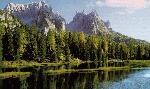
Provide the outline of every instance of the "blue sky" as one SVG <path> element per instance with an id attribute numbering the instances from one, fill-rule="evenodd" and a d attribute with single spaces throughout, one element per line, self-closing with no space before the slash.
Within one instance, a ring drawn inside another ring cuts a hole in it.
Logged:
<path id="1" fill-rule="evenodd" d="M 84 10 L 86 14 L 87 13 L 93 10 L 97 10 L 98 14 L 100 15 L 103 20 L 110 20 L 111 24 L 111 27 L 116 31 L 134 38 L 145 40 L 150 42 L 150 0 L 44 0 L 47 4 L 53 8 L 56 13 L 56 11 L 59 13 L 65 18 L 67 22 L 71 21 L 73 17 L 76 13 L 77 12 L 75 11 L 80 12 Z M 0 0 L 0 8 L 4 8 L 9 2 L 18 3 L 26 3 L 37 2 L 40 0 Z"/>

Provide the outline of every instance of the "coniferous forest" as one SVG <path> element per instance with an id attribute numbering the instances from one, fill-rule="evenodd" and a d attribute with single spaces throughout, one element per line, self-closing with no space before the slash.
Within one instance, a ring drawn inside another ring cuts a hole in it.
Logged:
<path id="1" fill-rule="evenodd" d="M 23 0 L 22 4 L 10 3 L 4 9 L 0 9 L 0 89 L 150 89 L 150 47 L 150 43 L 144 40 L 137 39 L 124 35 L 123 35 L 121 31 L 117 32 L 117 28 L 113 27 L 117 24 L 120 30 L 129 31 L 127 35 L 134 36 L 136 34 L 129 33 L 133 30 L 141 34 L 141 30 L 145 31 L 149 31 L 150 26 L 147 29 L 147 21 L 142 17 L 138 18 L 131 15 L 132 19 L 129 19 L 129 14 L 128 18 L 116 16 L 117 14 L 115 11 L 114 6 L 109 9 L 109 5 L 103 6 L 102 7 L 105 11 L 105 17 L 110 16 L 113 24 L 112 28 L 109 21 L 104 21 L 98 14 L 96 10 L 99 12 L 99 8 L 89 13 L 81 12 L 76 12 L 76 14 L 73 18 L 68 24 L 67 20 L 71 18 L 63 18 L 59 13 L 55 13 L 52 8 L 48 6 L 49 2 L 43 2 L 25 4 L 25 1 Z M 54 0 L 50 2 L 50 3 L 57 7 L 57 10 L 61 4 L 65 7 L 63 1 L 66 5 L 69 1 L 71 8 L 65 9 L 61 8 L 65 12 L 67 16 L 71 16 L 70 12 L 71 13 L 74 8 L 80 9 L 78 6 L 84 6 L 86 1 L 89 7 L 90 2 L 96 2 L 101 5 L 108 2 L 115 2 L 118 8 L 124 3 L 126 4 L 122 7 L 126 7 L 127 2 L 132 5 L 135 0 L 123 0 L 125 1 L 117 0 L 71 0 Z M 75 5 L 77 1 L 81 2 L 80 5 Z M 145 36 L 147 32 L 143 32 L 141 36 Z M 111 14 L 115 12 L 115 19 Z M 132 7 L 136 6 L 137 1 Z M 127 20 L 126 24 L 123 20 Z M 139 24 L 142 28 L 138 28 Z M 117 1 L 121 3 L 120 6 Z M 123 8 L 120 8 L 121 12 Z M 14 2 L 19 2 L 15 0 Z M 120 9 L 115 9 L 118 11 Z M 145 14 L 140 14 L 143 16 Z M 133 28 L 132 30 L 129 28 Z M 148 37 L 145 38 L 149 39 Z"/>
<path id="2" fill-rule="evenodd" d="M 1 60 L 12 61 L 18 60 L 33 61 L 41 62 L 45 61 L 50 62 L 60 62 L 58 61 L 68 62 L 74 59 L 78 59 L 84 61 L 90 61 L 101 62 L 103 66 L 106 66 L 108 61 L 111 60 L 146 60 L 150 59 L 150 50 L 149 45 L 141 44 L 143 43 L 135 44 L 134 43 L 134 42 L 129 43 L 121 42 L 116 42 L 112 40 L 109 36 L 87 35 L 82 32 L 78 32 L 60 31 L 59 32 L 55 29 L 51 29 L 47 34 L 43 34 L 42 32 L 38 31 L 36 27 L 34 26 L 30 27 L 23 25 L 21 27 L 17 27 L 13 29 L 9 28 L 3 27 L 0 28 L 0 54 Z"/>

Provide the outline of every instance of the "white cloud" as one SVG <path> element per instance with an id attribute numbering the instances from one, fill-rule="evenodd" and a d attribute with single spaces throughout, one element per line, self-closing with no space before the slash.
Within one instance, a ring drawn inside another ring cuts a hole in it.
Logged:
<path id="1" fill-rule="evenodd" d="M 91 1 L 89 1 L 87 5 L 86 3 L 86 7 L 89 8 L 93 8 L 95 5 L 95 3 Z"/>
<path id="2" fill-rule="evenodd" d="M 96 1 L 96 5 L 100 6 L 104 6 L 106 4 L 102 1 L 98 0 Z"/>
<path id="3" fill-rule="evenodd" d="M 149 7 L 150 5 L 150 0 L 146 0 L 146 4 L 145 7 Z"/>
<path id="4" fill-rule="evenodd" d="M 124 8 L 132 10 L 137 10 L 149 7 L 150 5 L 150 0 L 96 0 L 96 5 L 100 6 L 104 5 L 110 7 L 117 7 Z"/>
<path id="5" fill-rule="evenodd" d="M 135 13 L 135 10 L 125 9 L 117 12 L 116 13 L 116 14 L 121 15 L 126 15 Z"/>
<path id="6" fill-rule="evenodd" d="M 120 7 L 132 9 L 141 9 L 145 7 L 145 0 L 106 0 L 106 5 L 112 7 Z"/>

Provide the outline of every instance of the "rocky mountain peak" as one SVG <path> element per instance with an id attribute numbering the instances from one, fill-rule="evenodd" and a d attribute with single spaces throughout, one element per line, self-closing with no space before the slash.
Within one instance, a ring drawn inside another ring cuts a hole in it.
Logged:
<path id="1" fill-rule="evenodd" d="M 34 24 L 35 25 L 37 26 L 39 30 L 45 33 L 47 33 L 49 30 L 50 29 L 64 30 L 65 28 L 65 19 L 60 16 L 60 15 L 53 12 L 52 8 L 48 6 L 45 2 L 41 1 L 37 3 L 24 4 L 20 4 L 10 3 L 6 6 L 4 10 L 8 11 L 9 12 L 13 15 L 19 19 L 24 23 L 30 26 Z"/>
<path id="2" fill-rule="evenodd" d="M 71 21 L 68 25 L 67 23 L 67 28 L 71 30 L 71 31 L 75 31 L 79 32 L 82 31 L 87 34 L 108 34 L 109 32 L 109 31 L 105 25 L 104 21 L 102 20 L 96 11 L 93 11 L 87 14 L 83 13 L 85 12 L 77 13 L 76 13 L 75 17 L 74 15 L 73 21 Z"/>
<path id="3" fill-rule="evenodd" d="M 107 28 L 111 28 L 111 25 L 109 20 L 108 20 L 104 22 Z"/>
<path id="4" fill-rule="evenodd" d="M 77 12 L 73 19 L 74 22 L 79 20 L 83 19 L 83 18 L 85 15 L 85 13 L 81 13 Z"/>
<path id="5" fill-rule="evenodd" d="M 90 16 L 94 18 L 98 18 L 96 17 L 100 18 L 100 17 L 97 12 L 98 11 L 93 11 L 89 13 L 88 16 Z"/>
<path id="6" fill-rule="evenodd" d="M 37 3 L 24 4 L 20 4 L 10 3 L 4 8 L 7 10 L 11 12 L 20 11 L 27 10 L 25 9 L 29 9 L 32 10 L 30 9 L 35 10 L 41 9 L 48 8 L 48 6 L 45 2 L 41 1 Z M 50 9 L 50 8 L 49 7 L 49 9 Z"/>

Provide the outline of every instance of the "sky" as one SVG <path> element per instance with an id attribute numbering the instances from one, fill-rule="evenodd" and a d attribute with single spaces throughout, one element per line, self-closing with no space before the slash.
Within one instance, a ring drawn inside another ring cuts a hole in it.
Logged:
<path id="1" fill-rule="evenodd" d="M 110 20 L 111 26 L 113 30 L 121 33 L 134 38 L 139 39 L 145 40 L 150 42 L 150 0 L 44 0 L 48 5 L 52 7 L 54 11 L 60 14 L 61 16 L 65 18 L 67 23 L 69 23 L 73 18 L 76 13 L 76 12 L 80 12 L 85 11 L 83 12 L 88 13 L 92 11 L 92 10 L 96 10 L 97 12 L 104 21 Z M 25 3 L 38 2 L 41 0 L 0 0 L 0 8 L 3 9 L 7 4 L 11 2 L 14 3 Z"/>

